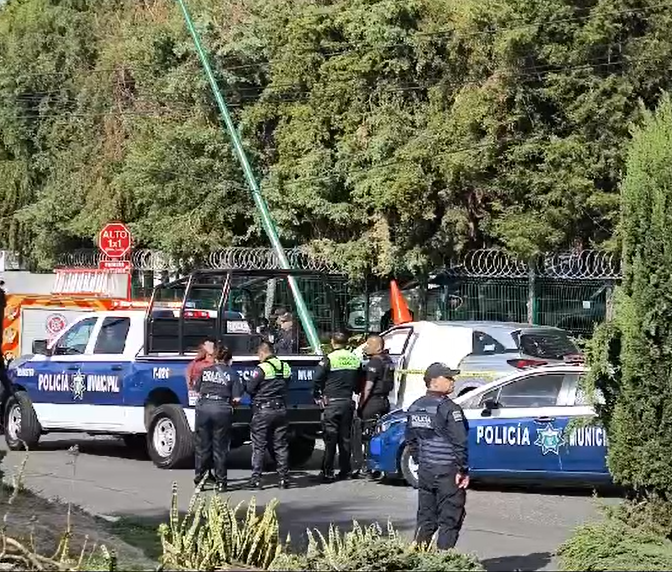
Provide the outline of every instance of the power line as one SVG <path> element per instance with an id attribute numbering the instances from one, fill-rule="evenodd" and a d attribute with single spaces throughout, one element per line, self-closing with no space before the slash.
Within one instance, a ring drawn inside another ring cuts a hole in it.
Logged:
<path id="1" fill-rule="evenodd" d="M 427 32 L 412 29 L 410 37 L 426 37 L 445 36 L 456 33 L 461 38 L 470 38 L 522 30 L 541 26 L 541 23 L 528 23 L 515 26 L 494 27 L 489 30 L 482 30 L 467 32 L 449 28 Z M 43 72 L 29 72 L 20 74 L 24 77 L 67 76 L 81 74 L 117 73 L 121 71 L 138 71 L 145 70 L 152 71 L 156 68 L 148 64 L 139 66 L 136 64 L 132 67 L 98 68 L 82 70 Z M 372 46 L 355 46 L 349 42 L 343 42 L 348 48 L 321 54 L 325 59 L 349 53 L 357 53 L 404 47 L 414 47 L 408 43 L 391 43 Z M 612 17 L 630 14 L 638 14 L 660 9 L 672 8 L 672 2 L 668 1 L 649 6 L 638 8 L 629 8 L 610 12 L 608 15 Z M 270 65 L 268 61 L 240 64 L 230 66 L 221 66 L 216 70 L 221 73 L 240 70 L 261 68 Z M 593 12 L 582 16 L 574 16 L 547 21 L 542 25 L 546 27 L 558 24 L 584 21 L 594 17 Z M 648 21 L 657 15 L 650 15 L 642 19 Z M 521 21 L 525 18 L 521 17 L 517 21 Z"/>

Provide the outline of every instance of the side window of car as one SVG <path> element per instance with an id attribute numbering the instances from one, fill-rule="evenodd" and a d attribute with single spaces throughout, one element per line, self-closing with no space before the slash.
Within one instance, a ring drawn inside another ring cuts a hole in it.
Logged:
<path id="1" fill-rule="evenodd" d="M 76 324 L 59 339 L 56 344 L 54 350 L 54 355 L 79 355 L 84 353 L 88 344 L 90 338 L 98 318 L 91 318 L 87 318 Z"/>
<path id="2" fill-rule="evenodd" d="M 530 376 L 518 379 L 501 387 L 484 394 L 481 399 L 481 405 L 487 399 L 493 399 L 498 403 L 500 408 L 528 408 L 556 406 L 565 375 L 561 374 L 550 373 Z"/>
<path id="3" fill-rule="evenodd" d="M 384 345 L 388 353 L 392 355 L 400 355 L 402 354 L 407 340 L 412 332 L 412 328 L 397 328 L 383 335 Z"/>
<path id="4" fill-rule="evenodd" d="M 488 334 L 483 332 L 475 331 L 473 333 L 473 348 L 472 355 L 487 355 L 505 353 L 505 349 L 503 345 Z"/>
<path id="5" fill-rule="evenodd" d="M 104 321 L 98 335 L 93 353 L 96 354 L 123 354 L 127 337 L 130 327 L 130 319 L 126 317 L 107 317 Z"/>

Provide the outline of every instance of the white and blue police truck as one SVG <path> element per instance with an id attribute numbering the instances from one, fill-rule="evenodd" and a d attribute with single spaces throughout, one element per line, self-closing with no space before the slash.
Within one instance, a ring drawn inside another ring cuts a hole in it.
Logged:
<path id="1" fill-rule="evenodd" d="M 264 317 L 272 313 L 273 297 L 289 291 L 285 286 L 289 272 L 218 270 L 196 272 L 182 279 L 155 289 L 147 310 L 93 312 L 80 317 L 48 344 L 42 340 L 33 343 L 33 352 L 11 361 L 7 370 L 11 391 L 4 391 L 3 402 L 5 439 L 10 449 L 36 448 L 42 435 L 47 433 L 70 432 L 119 436 L 131 447 L 146 449 L 154 464 L 161 468 L 182 468 L 192 465 L 194 453 L 193 435 L 196 395 L 190 395 L 186 381 L 186 370 L 202 340 L 208 337 L 219 339 L 234 352 L 234 366 L 245 381 L 259 362 L 253 352 L 262 338 L 255 333 L 253 316 Z M 320 410 L 312 399 L 314 369 L 319 359 L 318 355 L 301 355 L 298 350 L 294 355 L 278 356 L 292 366 L 288 403 L 290 427 L 290 462 L 295 466 L 303 464 L 311 457 L 320 428 Z M 234 416 L 232 448 L 249 441 L 249 396 L 245 396 Z M 291 270 L 292 275 L 310 274 Z"/>

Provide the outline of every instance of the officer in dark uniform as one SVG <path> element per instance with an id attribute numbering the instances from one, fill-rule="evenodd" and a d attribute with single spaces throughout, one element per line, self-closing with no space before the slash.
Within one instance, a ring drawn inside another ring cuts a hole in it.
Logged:
<path id="1" fill-rule="evenodd" d="M 346 348 L 348 337 L 343 333 L 336 333 L 332 336 L 331 343 L 334 350 L 320 361 L 316 370 L 314 380 L 315 384 L 314 397 L 316 401 L 323 409 L 322 419 L 325 448 L 321 479 L 325 482 L 332 482 L 334 478 L 334 461 L 338 445 L 340 471 L 338 477 L 345 480 L 351 476 L 351 437 L 354 408 L 353 395 L 356 391 L 361 375 L 361 360 L 353 353 Z"/>
<path id="2" fill-rule="evenodd" d="M 362 473 L 369 474 L 367 465 L 368 449 L 374 427 L 379 418 L 390 411 L 389 394 L 394 388 L 394 364 L 384 348 L 384 340 L 379 335 L 372 335 L 367 340 L 365 352 L 369 359 L 366 369 L 366 378 L 360 397 L 358 408 L 358 416 L 361 421 L 361 443 L 357 444 L 356 455 L 361 458 Z"/>
<path id="3" fill-rule="evenodd" d="M 289 487 L 288 444 L 288 426 L 286 405 L 291 368 L 275 356 L 273 346 L 270 342 L 265 341 L 260 344 L 257 352 L 260 362 L 247 383 L 246 391 L 252 397 L 252 419 L 250 429 L 252 444 L 252 476 L 250 482 L 251 488 L 260 488 L 265 452 L 268 444 L 272 446 L 272 454 L 276 461 L 280 488 Z"/>
<path id="4" fill-rule="evenodd" d="M 426 395 L 418 399 L 409 407 L 406 437 L 413 459 L 419 463 L 418 477 L 419 489 L 417 521 L 417 542 L 428 543 L 438 528 L 437 548 L 442 549 L 454 548 L 465 516 L 466 490 L 469 484 L 468 467 L 468 424 L 461 408 L 447 396 L 454 390 L 454 378 L 460 372 L 440 363 L 434 363 L 427 368 L 424 378 L 427 388 Z"/>
<path id="5" fill-rule="evenodd" d="M 210 471 L 214 465 L 216 488 L 219 493 L 225 491 L 227 484 L 227 458 L 230 442 L 230 435 L 233 413 L 233 406 L 239 402 L 243 391 L 241 380 L 237 372 L 230 367 L 232 356 L 228 348 L 218 345 L 215 349 L 213 356 L 215 363 L 203 369 L 194 385 L 194 390 L 199 393 L 199 399 L 196 406 L 195 417 L 196 441 L 196 471 L 195 482 L 197 487 L 210 478 Z"/>

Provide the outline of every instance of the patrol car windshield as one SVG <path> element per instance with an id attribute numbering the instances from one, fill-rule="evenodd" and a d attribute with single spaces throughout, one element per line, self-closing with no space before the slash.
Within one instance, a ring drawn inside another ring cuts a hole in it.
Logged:
<path id="1" fill-rule="evenodd" d="M 512 333 L 522 353 L 537 358 L 561 360 L 566 356 L 571 355 L 580 354 L 580 351 L 565 331 L 559 330 L 537 331 L 525 331 Z"/>

